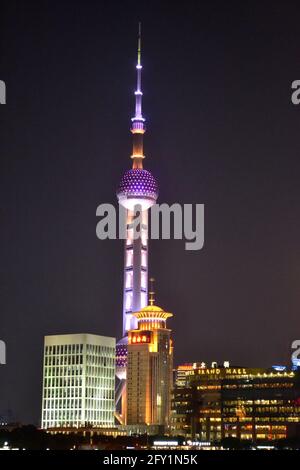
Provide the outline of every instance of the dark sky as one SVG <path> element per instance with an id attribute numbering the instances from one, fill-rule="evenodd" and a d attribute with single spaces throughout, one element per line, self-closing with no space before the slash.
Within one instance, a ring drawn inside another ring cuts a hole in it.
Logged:
<path id="1" fill-rule="evenodd" d="M 143 73 L 144 107 L 148 130 L 145 140 L 146 165 L 158 179 L 160 190 L 159 202 L 205 203 L 205 248 L 199 252 L 185 251 L 183 241 L 152 241 L 150 248 L 150 272 L 156 279 L 157 303 L 175 314 L 169 325 L 174 329 L 175 361 L 228 360 L 244 366 L 263 366 L 289 362 L 291 341 L 300 336 L 300 147 L 299 130 L 300 108 L 291 103 L 291 82 L 300 78 L 299 2 L 191 2 L 139 2 L 64 1 L 6 1 L 0 3 L 0 78 L 7 84 L 7 105 L 1 106 L 0 175 L 1 224 L 0 239 L 0 338 L 7 343 L 7 366 L 0 366 L 0 412 L 10 408 L 18 420 L 37 423 L 40 415 L 43 335 L 86 332 L 121 337 L 123 246 L 122 241 L 100 241 L 95 237 L 96 208 L 101 202 L 116 202 L 115 190 L 123 171 L 130 167 L 131 137 L 129 130 L 135 83 L 136 37 L 138 19 L 143 23 Z"/>

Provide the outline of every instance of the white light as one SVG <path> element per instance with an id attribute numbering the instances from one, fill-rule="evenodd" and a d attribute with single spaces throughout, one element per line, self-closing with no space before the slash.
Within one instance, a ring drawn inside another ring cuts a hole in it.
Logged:
<path id="1" fill-rule="evenodd" d="M 154 441 L 153 445 L 156 446 L 178 446 L 178 441 Z"/>
<path id="2" fill-rule="evenodd" d="M 129 210 L 133 211 L 135 207 L 135 206 L 140 205 L 142 206 L 142 210 L 146 210 L 150 208 L 151 206 L 155 204 L 155 202 L 153 199 L 143 198 L 133 198 L 119 197 L 119 203 L 124 207 Z"/>

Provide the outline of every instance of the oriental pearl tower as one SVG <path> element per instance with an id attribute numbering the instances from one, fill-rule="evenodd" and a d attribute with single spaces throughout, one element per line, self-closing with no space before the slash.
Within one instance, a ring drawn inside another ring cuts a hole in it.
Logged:
<path id="1" fill-rule="evenodd" d="M 116 400 L 117 404 L 121 402 L 121 412 L 118 418 L 120 422 L 126 423 L 126 379 L 128 331 L 137 328 L 137 318 L 133 314 L 148 305 L 148 209 L 156 202 L 158 195 L 158 186 L 151 172 L 143 168 L 143 162 L 145 158 L 143 150 L 143 138 L 146 130 L 145 119 L 142 114 L 142 99 L 141 74 L 142 70 L 141 59 L 141 24 L 139 25 L 137 63 L 136 67 L 137 77 L 135 96 L 135 113 L 131 120 L 131 131 L 133 138 L 132 167 L 123 174 L 117 190 L 118 203 L 126 209 L 126 237 L 124 251 L 124 274 L 123 297 L 123 335 L 116 348 L 116 374 L 120 381 L 116 393 Z M 133 222 L 138 208 L 140 212 L 140 221 L 141 220 L 139 237 L 134 236 Z"/>

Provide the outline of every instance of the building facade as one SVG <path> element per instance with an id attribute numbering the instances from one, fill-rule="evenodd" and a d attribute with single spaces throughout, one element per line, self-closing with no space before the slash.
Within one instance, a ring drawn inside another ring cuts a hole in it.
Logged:
<path id="1" fill-rule="evenodd" d="M 52 428 L 94 426 L 103 427 L 114 427 L 115 397 L 115 338 L 101 336 L 89 334 L 71 334 L 69 335 L 58 335 L 46 336 L 44 343 L 43 381 L 42 416 L 42 428 L 47 429 Z"/>
<path id="2" fill-rule="evenodd" d="M 201 367 L 201 364 L 186 364 L 176 369 L 176 382 L 172 395 L 172 433 L 205 441 L 219 441 L 228 437 L 254 441 L 276 440 L 290 437 L 291 432 L 295 426 L 299 426 L 300 420 L 300 371 L 285 369 L 256 369 L 236 367 Z"/>
<path id="3" fill-rule="evenodd" d="M 173 348 L 171 336 L 171 330 L 166 327 L 166 321 L 173 315 L 156 306 L 150 301 L 152 304 L 135 313 L 138 324 L 137 329 L 129 331 L 128 346 L 127 389 L 127 425 L 152 425 L 163 426 L 165 430 L 169 425 L 171 402 L 172 372 L 173 362 Z"/>

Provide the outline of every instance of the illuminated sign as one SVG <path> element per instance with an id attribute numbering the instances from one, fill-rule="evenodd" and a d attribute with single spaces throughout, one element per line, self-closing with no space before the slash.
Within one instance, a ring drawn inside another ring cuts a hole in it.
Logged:
<path id="1" fill-rule="evenodd" d="M 250 369 L 240 368 L 216 368 L 212 367 L 214 368 L 200 368 L 196 370 L 186 370 L 185 373 L 186 376 L 196 375 L 217 376 L 225 377 L 226 376 L 242 376 L 247 375 L 249 374 L 251 370 Z"/>
<path id="2" fill-rule="evenodd" d="M 189 363 L 183 364 L 178 366 L 178 370 L 188 370 L 203 369 L 207 369 L 210 367 L 204 362 L 200 362 L 202 363 Z M 212 369 L 216 369 L 221 367 L 222 366 L 218 366 L 217 362 L 213 361 L 210 366 Z M 230 366 L 229 360 L 228 362 L 227 360 L 223 362 L 223 367 L 225 368 L 229 368 Z"/>
<path id="3" fill-rule="evenodd" d="M 222 376 L 225 372 L 226 375 L 247 375 L 247 372 L 245 368 L 226 368 L 222 369 L 218 368 L 209 368 L 211 369 L 206 368 L 204 369 L 198 369 L 198 371 L 197 371 L 199 375 L 218 375 L 222 372 L 223 373 Z"/>
<path id="4" fill-rule="evenodd" d="M 145 331 L 141 332 L 131 332 L 129 340 L 130 344 L 144 344 L 151 343 L 151 332 L 149 331 Z"/>

